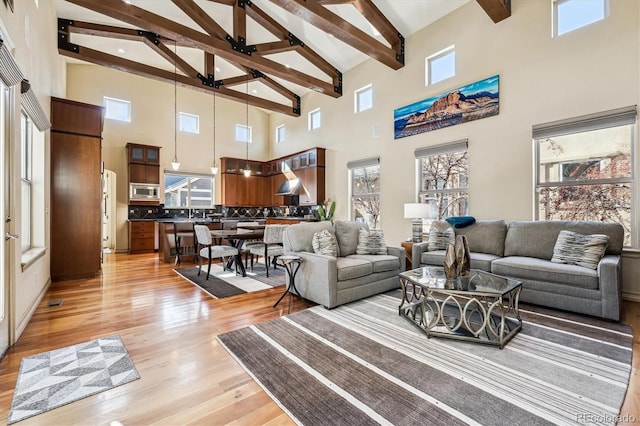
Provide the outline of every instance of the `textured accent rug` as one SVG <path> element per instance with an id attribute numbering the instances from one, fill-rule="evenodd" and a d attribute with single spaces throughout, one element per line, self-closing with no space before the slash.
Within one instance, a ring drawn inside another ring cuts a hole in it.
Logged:
<path id="1" fill-rule="evenodd" d="M 139 379 L 140 377 L 119 336 L 114 335 L 23 358 L 20 367 L 16 386 L 7 424 L 11 424 L 95 394 L 127 383 Z"/>
<path id="2" fill-rule="evenodd" d="M 573 424 L 582 423 L 614 424 L 625 395 L 631 370 L 632 336 L 630 326 L 554 311 L 522 306 L 523 330 L 501 350 L 497 347 L 434 337 L 430 339 L 398 314 L 399 291 L 373 297 L 329 310 L 319 306 L 287 316 L 218 336 L 218 340 L 281 407 L 299 424 L 315 425 L 326 424 L 473 424 L 496 425 Z"/>
<path id="3" fill-rule="evenodd" d="M 202 268 L 202 273 L 198 276 L 198 266 L 180 268 L 174 269 L 177 273 L 195 285 L 201 288 L 211 296 L 215 298 L 223 298 L 245 293 L 258 291 L 271 288 L 285 285 L 285 272 L 284 268 L 280 266 L 275 269 L 269 268 L 269 277 L 266 277 L 266 270 L 263 262 L 254 265 L 254 273 L 247 269 L 247 276 L 243 277 L 233 271 L 224 271 L 222 267 L 218 264 L 213 264 L 211 268 L 211 275 L 207 281 L 206 276 L 207 267 L 205 263 Z"/>

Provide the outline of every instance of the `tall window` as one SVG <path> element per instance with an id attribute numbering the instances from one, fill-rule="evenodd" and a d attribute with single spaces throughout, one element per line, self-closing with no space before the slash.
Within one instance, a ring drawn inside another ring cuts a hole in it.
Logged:
<path id="1" fill-rule="evenodd" d="M 317 129 L 321 127 L 321 112 L 319 108 L 309 112 L 308 117 L 308 128 L 309 130 L 313 130 Z"/>
<path id="2" fill-rule="evenodd" d="M 350 162 L 347 165 L 349 170 L 350 186 L 350 204 L 351 220 L 367 223 L 370 229 L 377 229 L 380 224 L 380 172 L 379 157 Z"/>
<path id="3" fill-rule="evenodd" d="M 179 130 L 185 132 L 199 134 L 199 115 L 190 114 L 182 112 L 179 112 Z"/>
<path id="4" fill-rule="evenodd" d="M 455 76 L 455 46 L 451 46 L 426 58 L 426 76 L 425 81 L 427 86 L 441 81 L 451 77 Z"/>
<path id="5" fill-rule="evenodd" d="M 104 100 L 105 114 L 105 118 L 120 121 L 131 122 L 131 104 L 129 101 L 112 98 L 104 96 Z"/>
<path id="6" fill-rule="evenodd" d="M 276 143 L 280 143 L 285 141 L 286 134 L 285 125 L 280 125 L 275 128 L 275 139 Z"/>
<path id="7" fill-rule="evenodd" d="M 22 111 L 20 120 L 21 126 L 21 197 L 22 201 L 21 210 L 21 220 L 22 224 L 21 233 L 21 247 L 23 252 L 29 250 L 31 246 L 32 212 L 32 133 L 31 121 L 25 112 Z"/>
<path id="8" fill-rule="evenodd" d="M 442 219 L 452 216 L 468 215 L 468 164 L 467 139 L 431 147 L 416 149 L 415 154 L 417 160 L 419 181 L 419 202 L 431 205 L 433 211 L 437 212 L 437 217 L 432 219 Z"/>
<path id="9" fill-rule="evenodd" d="M 183 173 L 177 173 L 170 171 L 165 171 L 164 176 L 164 184 L 165 208 L 211 208 L 214 204 L 214 178 L 210 175 L 203 175 Z"/>
<path id="10" fill-rule="evenodd" d="M 373 107 L 373 89 L 371 84 L 355 91 L 354 94 L 354 110 L 356 113 L 364 111 Z"/>
<path id="11" fill-rule="evenodd" d="M 252 141 L 252 130 L 251 126 L 248 126 L 240 124 L 236 124 L 235 127 L 235 140 L 239 142 L 251 143 Z"/>
<path id="12" fill-rule="evenodd" d="M 636 217 L 637 205 L 634 174 L 635 167 L 633 154 L 636 150 L 636 106 L 533 126 L 533 137 L 536 156 L 536 194 L 537 218 L 543 220 L 582 220 L 621 223 L 625 230 L 625 246 L 638 247 L 636 223 L 632 218 Z"/>
<path id="13" fill-rule="evenodd" d="M 604 19 L 608 13 L 608 0 L 554 0 L 553 5 L 553 36 L 558 36 Z"/>

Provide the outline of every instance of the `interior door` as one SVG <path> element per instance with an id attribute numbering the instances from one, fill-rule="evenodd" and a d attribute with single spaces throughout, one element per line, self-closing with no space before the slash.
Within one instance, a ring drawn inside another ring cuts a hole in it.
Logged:
<path id="1" fill-rule="evenodd" d="M 4 356 L 9 344 L 9 306 L 10 260 L 11 245 L 15 244 L 13 241 L 17 236 L 11 234 L 9 207 L 10 160 L 9 151 L 9 142 L 7 125 L 8 121 L 8 106 L 9 91 L 0 81 L 0 163 L 2 166 L 2 171 L 0 174 L 0 188 L 2 188 L 2 196 L 0 196 L 0 211 L 2 215 L 0 222 L 0 232 L 4 237 L 4 241 L 0 246 L 0 359 Z"/>

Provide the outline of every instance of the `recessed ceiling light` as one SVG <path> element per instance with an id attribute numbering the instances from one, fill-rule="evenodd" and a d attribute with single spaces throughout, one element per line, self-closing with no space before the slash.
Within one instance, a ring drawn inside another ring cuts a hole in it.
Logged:
<path id="1" fill-rule="evenodd" d="M 130 4 L 131 4 L 131 0 L 122 0 L 125 2 L 123 3 Z"/>
<path id="2" fill-rule="evenodd" d="M 216 72 L 220 72 L 221 71 L 220 67 L 217 67 L 216 65 L 215 70 Z"/>
<path id="3" fill-rule="evenodd" d="M 257 89 L 253 89 L 250 91 L 254 94 L 257 94 L 258 93 Z"/>
<path id="4" fill-rule="evenodd" d="M 289 64 L 285 64 L 285 65 L 286 68 L 290 68 L 290 65 Z"/>
<path id="5" fill-rule="evenodd" d="M 119 48 L 118 47 L 117 52 L 123 54 L 121 53 L 125 53 L 125 50 L 123 48 Z"/>

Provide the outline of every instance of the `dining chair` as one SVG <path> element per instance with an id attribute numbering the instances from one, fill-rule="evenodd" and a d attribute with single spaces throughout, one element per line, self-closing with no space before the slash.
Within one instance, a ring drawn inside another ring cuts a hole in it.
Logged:
<path id="1" fill-rule="evenodd" d="M 251 254 L 251 268 L 252 272 L 254 263 L 253 256 L 260 256 L 264 257 L 267 278 L 269 275 L 269 264 L 272 263 L 275 270 L 276 266 L 275 259 L 284 254 L 283 243 L 283 237 L 284 229 L 290 225 L 270 224 L 265 226 L 263 240 L 259 242 L 256 242 L 248 247 L 248 252 L 245 256 L 245 264 L 247 264 L 247 260 L 248 254 Z"/>
<path id="2" fill-rule="evenodd" d="M 197 245 L 197 251 L 199 254 L 199 259 L 198 276 L 200 275 L 202 264 L 202 259 L 206 258 L 208 262 L 207 274 L 206 279 L 208 280 L 210 274 L 212 259 L 221 258 L 222 262 L 223 270 L 227 269 L 226 265 L 229 257 L 238 255 L 238 251 L 235 247 L 228 245 L 214 245 L 210 231 L 208 227 L 204 225 L 195 225 L 194 230 L 196 235 Z"/>
<path id="3" fill-rule="evenodd" d="M 180 256 L 185 254 L 186 247 L 190 246 L 187 243 L 194 239 L 194 234 L 193 225 L 191 222 L 183 221 L 185 222 L 177 221 L 173 223 L 174 229 L 174 241 L 176 254 L 175 263 L 177 265 L 181 264 L 181 260 Z M 194 263 L 195 261 L 196 251 L 194 246 Z M 195 246 L 195 240 L 191 243 Z"/>

